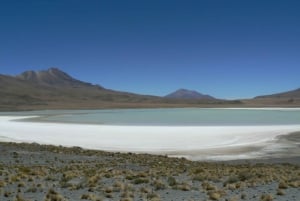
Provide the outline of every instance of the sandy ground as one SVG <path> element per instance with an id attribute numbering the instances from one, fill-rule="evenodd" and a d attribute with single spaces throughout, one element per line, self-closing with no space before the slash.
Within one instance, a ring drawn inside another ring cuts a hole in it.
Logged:
<path id="1" fill-rule="evenodd" d="M 169 158 L 165 156 L 142 154 L 127 154 L 88 150 L 84 150 L 78 147 L 70 148 L 33 144 L 0 143 L 0 200 L 7 201 L 12 200 L 25 201 L 42 200 L 46 201 L 68 200 L 72 201 L 81 200 L 165 200 L 169 201 L 190 200 L 219 200 L 226 201 L 249 200 L 258 200 L 299 201 L 300 193 L 300 174 L 299 157 L 290 160 L 298 159 L 298 164 L 284 164 L 284 160 L 279 159 L 263 160 L 244 160 L 225 162 L 195 162 L 180 158 Z M 289 137 L 294 138 L 294 134 Z"/>

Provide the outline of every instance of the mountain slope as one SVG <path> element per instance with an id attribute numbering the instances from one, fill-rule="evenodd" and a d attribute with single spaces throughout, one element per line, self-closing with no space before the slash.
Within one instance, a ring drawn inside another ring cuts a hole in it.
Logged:
<path id="1" fill-rule="evenodd" d="M 215 98 L 211 96 L 202 94 L 196 91 L 184 89 L 180 89 L 165 96 L 165 98 L 176 99 L 201 99 L 214 100 Z"/>
<path id="2" fill-rule="evenodd" d="M 195 91 L 181 90 L 175 94 L 165 97 L 152 96 L 148 95 L 142 95 L 131 93 L 112 90 L 75 79 L 66 73 L 56 68 L 49 68 L 51 69 L 40 71 L 27 71 L 17 76 L 0 75 L 0 110 L 21 110 L 66 109 L 89 109 L 112 108 L 142 108 L 183 107 L 221 107 L 228 106 L 232 107 L 243 103 L 240 101 L 230 101 L 215 99 L 210 96 L 201 94 Z"/>
<path id="3" fill-rule="evenodd" d="M 266 95 L 258 96 L 252 99 L 243 100 L 244 103 L 250 107 L 300 107 L 300 88 L 298 89 L 285 92 L 268 95 Z"/>
<path id="4" fill-rule="evenodd" d="M 268 95 L 258 96 L 254 98 L 300 98 L 300 88 L 298 88 L 298 89 L 285 92 L 279 93 Z"/>
<path id="5" fill-rule="evenodd" d="M 127 103 L 131 105 L 135 103 L 145 102 L 145 103 L 157 101 L 158 97 L 152 96 L 147 96 L 124 92 L 121 92 L 103 88 L 97 85 L 93 85 L 89 83 L 83 82 L 71 77 L 66 73 L 56 68 L 51 68 L 45 71 L 27 71 L 15 77 L 12 76 L 0 75 L 0 108 L 9 110 L 14 109 L 35 109 L 39 108 L 43 109 L 48 108 L 97 108 L 120 107 L 126 107 Z"/>
<path id="6" fill-rule="evenodd" d="M 14 108 L 19 106 L 20 105 L 42 105 L 46 103 L 41 99 L 35 94 L 39 94 L 39 96 L 43 96 L 43 94 L 48 93 L 44 89 L 22 80 L 17 79 L 14 77 L 10 76 L 0 75 L 0 108 Z"/>

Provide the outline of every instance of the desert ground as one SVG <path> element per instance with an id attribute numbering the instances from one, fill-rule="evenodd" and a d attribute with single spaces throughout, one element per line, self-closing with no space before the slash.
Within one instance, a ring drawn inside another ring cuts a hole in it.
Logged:
<path id="1" fill-rule="evenodd" d="M 0 200 L 7 201 L 34 201 L 91 200 L 124 200 L 171 200 L 175 201 L 184 200 L 218 200 L 227 201 L 250 200 L 260 200 L 264 201 L 277 200 L 299 201 L 300 195 L 300 157 L 292 157 L 240 160 L 222 162 L 192 161 L 182 158 L 177 158 L 157 155 L 109 152 L 83 149 L 78 147 L 68 147 L 20 143 L 0 142 Z M 290 140 L 299 142 L 300 134 L 295 133 L 290 135 L 280 137 L 278 141 L 285 142 Z M 291 151 L 298 151 L 299 147 Z"/>

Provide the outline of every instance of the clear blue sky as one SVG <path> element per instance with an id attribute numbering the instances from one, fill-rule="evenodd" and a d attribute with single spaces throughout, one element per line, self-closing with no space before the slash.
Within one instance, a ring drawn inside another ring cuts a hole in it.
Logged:
<path id="1" fill-rule="evenodd" d="M 164 95 L 179 88 L 186 88 L 209 94 L 219 98 L 245 98 L 293 89 L 300 87 L 300 0 L 293 0 L 183 0 L 33 0 L 0 0 L 0 74 L 18 74 L 26 70 L 39 70 L 51 67 L 58 67 L 76 78 L 103 86 L 107 88 L 145 94 Z"/>

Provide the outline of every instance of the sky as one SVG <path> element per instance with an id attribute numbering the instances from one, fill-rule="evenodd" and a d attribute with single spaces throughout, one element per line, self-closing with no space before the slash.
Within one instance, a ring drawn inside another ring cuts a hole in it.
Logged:
<path id="1" fill-rule="evenodd" d="M 194 90 L 220 98 L 230 99 L 249 98 L 259 95 L 268 94 L 300 88 L 300 0 L 294 0 L 151 0 L 0 0 L 0 74 L 15 75 L 27 70 L 42 70 L 51 67 L 57 67 L 78 79 L 100 85 L 110 89 L 162 96 L 180 88 L 184 88 Z"/>

